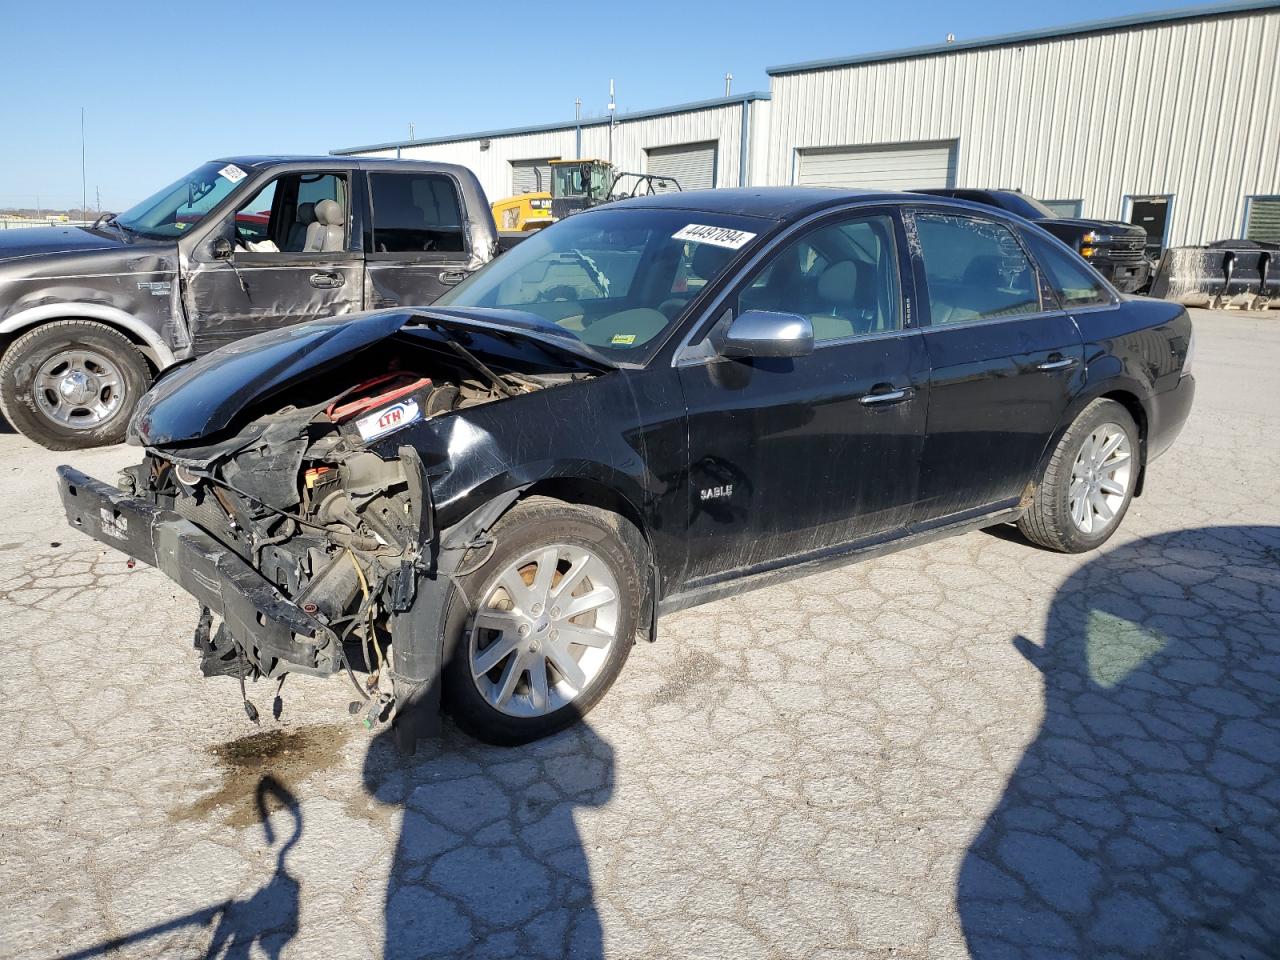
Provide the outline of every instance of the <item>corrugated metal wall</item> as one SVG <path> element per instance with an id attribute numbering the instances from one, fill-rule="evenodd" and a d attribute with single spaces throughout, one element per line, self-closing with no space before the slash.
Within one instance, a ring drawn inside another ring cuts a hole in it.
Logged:
<path id="1" fill-rule="evenodd" d="M 614 127 L 612 153 L 614 164 L 620 171 L 645 172 L 645 151 L 651 148 L 714 141 L 717 147 L 716 182 L 717 187 L 738 186 L 742 108 L 741 102 L 728 105 L 618 122 Z M 481 150 L 479 139 L 401 147 L 399 154 L 404 159 L 421 159 L 462 164 L 476 172 L 491 202 L 512 194 L 512 161 L 554 157 L 575 158 L 575 129 L 569 129 L 489 138 L 489 149 Z M 609 126 L 599 125 L 582 127 L 582 152 L 585 157 L 605 159 L 609 156 Z M 396 148 L 364 152 L 369 156 L 396 157 Z M 766 101 L 754 101 L 749 105 L 753 116 Z M 753 117 L 753 133 L 760 129 L 759 117 Z"/>
<path id="2" fill-rule="evenodd" d="M 1247 194 L 1280 194 L 1280 11 L 1270 10 L 1131 28 L 1115 32 L 1030 42 L 1026 44 L 774 75 L 765 180 L 776 185 L 795 182 L 797 149 L 944 140 L 958 140 L 956 183 L 960 186 L 1018 187 L 1045 200 L 1084 199 L 1083 216 L 1121 219 L 1127 195 L 1174 194 L 1169 244 L 1201 243 L 1241 234 Z"/>

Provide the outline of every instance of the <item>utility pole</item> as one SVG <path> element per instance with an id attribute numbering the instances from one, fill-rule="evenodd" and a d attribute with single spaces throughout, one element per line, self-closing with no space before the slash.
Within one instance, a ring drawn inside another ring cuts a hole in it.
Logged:
<path id="1" fill-rule="evenodd" d="M 95 184 L 95 191 L 96 211 L 100 217 L 101 214 L 100 186 L 96 185 Z"/>
<path id="2" fill-rule="evenodd" d="M 609 130 L 608 153 L 608 161 L 612 166 L 613 143 L 614 127 L 616 122 L 615 115 L 616 104 L 615 101 L 615 88 L 614 79 L 611 78 L 609 82 L 609 99 L 608 108 L 610 120 Z"/>
<path id="3" fill-rule="evenodd" d="M 82 155 L 81 159 L 82 175 L 82 195 L 81 218 L 83 218 L 87 210 L 87 189 L 85 155 L 85 109 L 82 105 L 81 111 L 80 124 Z"/>
<path id="4" fill-rule="evenodd" d="M 582 159 L 582 140 L 581 115 L 582 99 L 579 97 L 575 99 L 575 159 Z"/>

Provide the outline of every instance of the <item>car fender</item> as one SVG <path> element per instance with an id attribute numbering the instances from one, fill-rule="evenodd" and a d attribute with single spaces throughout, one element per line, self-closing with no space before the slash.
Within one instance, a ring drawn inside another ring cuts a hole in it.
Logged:
<path id="1" fill-rule="evenodd" d="M 74 301 L 63 301 L 38 305 L 21 310 L 6 317 L 0 322 L 0 334 L 20 333 L 43 322 L 68 319 L 85 319 L 96 320 L 132 335 L 142 341 L 142 352 L 161 370 L 173 364 L 176 359 L 172 351 L 156 331 L 141 320 L 121 309 L 103 304 Z"/>

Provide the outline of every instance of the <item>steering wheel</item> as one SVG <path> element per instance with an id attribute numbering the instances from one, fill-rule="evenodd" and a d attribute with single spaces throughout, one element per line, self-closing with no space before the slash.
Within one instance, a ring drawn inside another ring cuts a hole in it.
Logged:
<path id="1" fill-rule="evenodd" d="M 238 224 L 234 224 L 233 228 L 236 244 L 246 251 L 252 251 L 251 241 L 246 235 L 242 233 Z"/>

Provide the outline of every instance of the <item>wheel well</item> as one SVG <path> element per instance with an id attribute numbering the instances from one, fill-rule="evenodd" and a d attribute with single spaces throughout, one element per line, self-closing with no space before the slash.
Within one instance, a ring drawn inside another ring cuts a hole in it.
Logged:
<path id="1" fill-rule="evenodd" d="M 626 498 L 612 488 L 599 482 L 577 478 L 552 478 L 534 483 L 524 491 L 523 497 L 537 495 L 549 497 L 569 503 L 595 507 L 619 515 L 633 525 L 649 544 L 649 534 L 639 510 Z"/>
<path id="2" fill-rule="evenodd" d="M 594 507 L 616 515 L 633 525 L 640 535 L 648 551 L 648 563 L 650 575 L 646 601 L 654 606 L 650 607 L 651 622 L 650 641 L 656 637 L 656 600 L 661 599 L 661 582 L 657 565 L 657 557 L 649 531 L 639 510 L 634 504 L 615 489 L 605 484 L 580 478 L 552 478 L 534 483 L 523 492 L 522 499 L 535 494 L 571 503 Z"/>
<path id="3" fill-rule="evenodd" d="M 96 323 L 109 328 L 123 336 L 135 346 L 146 362 L 150 376 L 153 380 L 161 369 L 153 348 L 135 332 L 105 319 L 70 314 L 42 319 L 6 334 L 0 334 L 0 356 L 2 356 L 15 341 L 24 335 L 44 325 L 61 321 L 74 320 Z"/>
<path id="4" fill-rule="evenodd" d="M 1120 390 L 1102 394 L 1101 399 L 1111 400 L 1120 404 L 1128 411 L 1133 418 L 1138 428 L 1141 453 L 1141 461 L 1138 478 L 1135 487 L 1134 496 L 1140 496 L 1144 487 L 1147 456 L 1148 421 L 1146 411 L 1141 402 L 1136 395 L 1127 391 Z"/>

